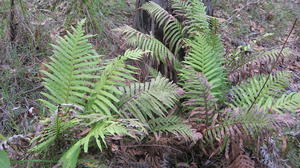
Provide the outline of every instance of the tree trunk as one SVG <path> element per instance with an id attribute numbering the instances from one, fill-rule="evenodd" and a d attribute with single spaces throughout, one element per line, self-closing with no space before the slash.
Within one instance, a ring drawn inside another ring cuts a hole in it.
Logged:
<path id="1" fill-rule="evenodd" d="M 16 39 L 17 33 L 17 25 L 15 15 L 15 0 L 10 0 L 10 10 L 9 25 L 9 39 L 12 46 L 14 45 Z"/>

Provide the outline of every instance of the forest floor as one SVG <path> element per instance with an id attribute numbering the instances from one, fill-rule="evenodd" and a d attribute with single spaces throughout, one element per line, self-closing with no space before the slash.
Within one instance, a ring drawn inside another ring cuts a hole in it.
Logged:
<path id="1" fill-rule="evenodd" d="M 18 2 L 14 10 L 14 18 L 12 19 L 10 15 L 11 10 L 8 0 L 0 1 L 0 119 L 0 141 L 16 135 L 30 136 L 37 128 L 40 118 L 48 114 L 38 101 L 41 97 L 40 93 L 43 89 L 41 83 L 43 75 L 38 71 L 44 68 L 43 63 L 47 62 L 47 58 L 52 54 L 50 44 L 56 40 L 58 35 L 63 35 L 70 29 L 70 25 L 74 25 L 79 19 L 85 17 L 91 23 L 86 26 L 88 34 L 97 34 L 91 41 L 98 52 L 110 58 L 122 53 L 127 46 L 120 43 L 119 37 L 110 30 L 124 24 L 133 24 L 134 12 L 135 6 L 133 0 L 108 0 L 95 9 L 80 3 L 72 3 L 68 1 L 63 1 L 59 4 L 50 4 L 58 1 L 42 1 L 32 0 L 25 2 Z M 215 17 L 217 17 L 221 24 L 219 32 L 221 33 L 224 45 L 226 49 L 226 57 L 232 59 L 242 59 L 252 54 L 276 48 L 281 48 L 296 18 L 300 19 L 300 3 L 296 0 L 285 1 L 251 0 L 239 0 L 235 1 L 218 1 L 213 3 Z M 299 20 L 288 42 L 286 47 L 291 49 L 293 52 L 289 58 L 279 68 L 291 71 L 293 75 L 293 82 L 289 89 L 300 92 L 300 22 Z M 99 159 L 103 155 L 86 155 L 86 159 L 82 159 L 82 167 L 96 167 L 109 161 Z M 130 151 L 136 155 L 148 148 L 141 146 Z M 119 160 L 126 160 L 131 158 L 114 158 L 118 164 L 122 164 Z M 111 148 L 118 148 L 123 144 L 112 144 Z M 22 150 L 15 153 L 19 159 Z M 144 166 L 140 163 L 135 163 L 135 167 Z"/>

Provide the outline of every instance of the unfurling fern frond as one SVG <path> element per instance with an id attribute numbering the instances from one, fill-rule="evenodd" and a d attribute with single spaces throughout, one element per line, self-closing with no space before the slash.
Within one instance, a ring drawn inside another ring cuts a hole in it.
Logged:
<path id="1" fill-rule="evenodd" d="M 178 117 L 174 116 L 170 116 L 166 117 L 162 117 L 150 120 L 149 122 L 150 130 L 156 134 L 154 135 L 157 135 L 164 132 L 176 134 L 180 135 L 186 138 L 187 139 L 193 139 L 193 134 L 189 126 L 185 125 L 182 120 Z"/>
<path id="2" fill-rule="evenodd" d="M 166 45 L 167 43 L 170 49 L 170 50 L 174 51 L 175 55 L 178 55 L 178 51 L 181 49 L 183 42 L 182 26 L 178 20 L 164 9 L 157 4 L 153 2 L 148 2 L 150 3 L 145 3 L 142 7 L 142 9 L 146 10 L 148 13 L 152 18 L 158 25 L 158 26 L 163 28 L 164 34 L 164 41 Z"/>
<path id="3" fill-rule="evenodd" d="M 90 43 L 88 43 L 88 38 L 92 36 L 85 35 L 82 27 L 85 21 L 81 21 L 78 25 L 76 29 L 72 27 L 74 34 L 69 33 L 63 38 L 59 38 L 56 45 L 52 45 L 54 49 L 54 54 L 51 58 L 50 56 L 51 62 L 45 66 L 52 72 L 42 71 L 46 76 L 43 84 L 48 91 L 47 93 L 41 93 L 49 99 L 47 100 L 41 100 L 50 110 L 53 113 L 56 109 L 57 105 L 62 104 L 74 104 L 83 106 L 84 104 L 82 98 L 86 95 L 90 93 L 89 85 L 92 85 L 92 79 L 97 79 L 96 72 L 100 71 L 97 66 L 100 62 L 100 57 L 95 51 Z"/>
<path id="4" fill-rule="evenodd" d="M 223 94 L 224 90 L 224 86 L 226 85 L 225 80 L 224 68 L 222 66 L 222 55 L 220 55 L 220 53 L 214 51 L 214 49 L 209 45 L 207 41 L 207 36 L 198 34 L 194 36 L 194 40 L 187 40 L 187 44 L 190 48 L 188 54 L 184 63 L 189 66 L 193 68 L 196 72 L 201 72 L 205 78 L 207 78 L 208 82 L 212 84 L 211 89 L 213 95 L 217 97 L 218 97 Z"/>
<path id="5" fill-rule="evenodd" d="M 148 35 L 138 31 L 127 25 L 122 27 L 115 29 L 115 31 L 122 33 L 123 37 L 127 40 L 127 43 L 133 46 L 143 50 L 146 51 L 151 51 L 151 55 L 158 61 L 160 61 L 164 63 L 170 62 L 174 65 L 178 65 L 176 58 L 172 52 L 161 42 L 151 35 Z"/>
<path id="6" fill-rule="evenodd" d="M 247 81 L 242 82 L 241 84 L 233 88 L 231 91 L 232 97 L 233 95 L 232 102 L 228 104 L 233 107 L 244 107 L 246 108 L 251 106 L 257 96 L 257 99 L 255 103 L 259 107 L 265 109 L 272 106 L 274 104 L 274 100 L 275 100 L 280 97 L 277 96 L 284 93 L 285 87 L 287 87 L 290 80 L 290 74 L 286 72 L 279 72 L 279 73 L 271 75 L 268 81 L 264 87 L 260 95 L 258 97 L 258 94 L 261 89 L 266 81 L 267 77 L 267 75 L 260 75 L 252 78 Z"/>
<path id="7" fill-rule="evenodd" d="M 127 87 L 121 87 L 120 90 L 122 92 L 122 96 L 120 99 L 119 107 L 122 111 L 122 115 L 129 117 L 132 115 L 143 123 L 147 122 L 150 119 L 154 119 L 159 116 L 162 117 L 166 116 L 167 110 L 175 105 L 178 99 L 177 89 L 176 85 L 171 83 L 168 79 L 163 77 L 159 75 L 154 79 L 149 82 L 143 83 L 133 83 Z"/>

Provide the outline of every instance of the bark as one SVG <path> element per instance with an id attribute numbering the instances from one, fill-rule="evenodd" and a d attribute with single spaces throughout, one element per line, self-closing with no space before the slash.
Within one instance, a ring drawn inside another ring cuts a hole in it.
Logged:
<path id="1" fill-rule="evenodd" d="M 9 39 L 12 46 L 13 46 L 16 39 L 17 33 L 17 25 L 15 15 L 15 0 L 11 0 L 10 3 L 10 11 L 9 26 Z"/>

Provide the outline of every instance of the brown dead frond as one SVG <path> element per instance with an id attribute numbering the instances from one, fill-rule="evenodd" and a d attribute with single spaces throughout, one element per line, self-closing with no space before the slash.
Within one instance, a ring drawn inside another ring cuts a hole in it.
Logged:
<path id="1" fill-rule="evenodd" d="M 251 160 L 249 156 L 244 154 L 242 154 L 238 156 L 228 167 L 229 168 L 255 168 L 255 162 L 252 160 Z"/>

